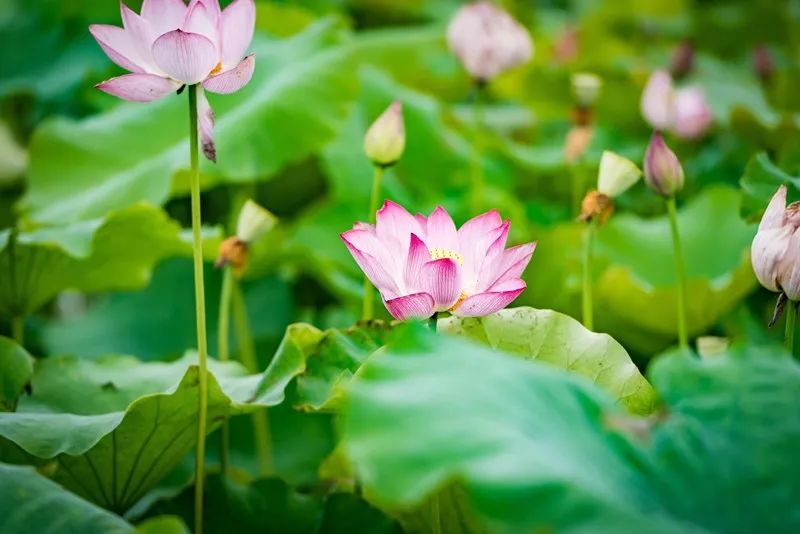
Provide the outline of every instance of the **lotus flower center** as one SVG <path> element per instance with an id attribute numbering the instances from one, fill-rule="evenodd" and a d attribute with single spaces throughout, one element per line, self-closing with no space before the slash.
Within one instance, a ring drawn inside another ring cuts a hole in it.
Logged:
<path id="1" fill-rule="evenodd" d="M 209 74 L 209 76 L 214 76 L 220 73 L 221 72 L 223 67 L 221 62 L 218 62 L 216 66 L 213 68 Z"/>
<path id="2" fill-rule="evenodd" d="M 460 265 L 463 265 L 464 261 L 463 256 L 457 252 L 450 250 L 442 248 L 431 248 L 429 250 L 432 260 L 447 259 L 451 259 Z"/>

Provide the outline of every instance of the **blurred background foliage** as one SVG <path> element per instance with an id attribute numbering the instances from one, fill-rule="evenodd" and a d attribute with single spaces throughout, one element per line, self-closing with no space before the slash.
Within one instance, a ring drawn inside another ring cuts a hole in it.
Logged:
<path id="1" fill-rule="evenodd" d="M 775 297 L 759 288 L 750 267 L 749 248 L 760 212 L 779 183 L 789 183 L 795 200 L 800 198 L 800 2 L 789 0 L 504 0 L 499 2 L 531 31 L 535 44 L 534 59 L 489 85 L 482 165 L 487 185 L 482 209 L 496 208 L 512 221 L 511 242 L 539 241 L 525 278 L 529 286 L 516 304 L 553 309 L 579 318 L 582 225 L 575 222 L 574 180 L 582 190 L 592 188 L 602 150 L 614 150 L 640 163 L 650 132 L 639 111 L 639 96 L 652 69 L 669 68 L 680 43 L 691 42 L 695 52 L 693 67 L 684 82 L 702 85 L 714 112 L 714 129 L 699 141 L 669 140 L 686 169 L 687 185 L 678 200 L 689 284 L 689 329 L 692 336 L 712 334 L 747 341 L 781 336 L 764 328 Z M 246 89 L 229 96 L 209 95 L 217 116 L 216 134 L 219 163 L 202 166 L 210 346 L 216 347 L 215 328 L 221 276 L 211 268 L 220 238 L 230 232 L 239 206 L 249 196 L 281 217 L 279 227 L 255 246 L 242 284 L 261 368 L 265 368 L 291 323 L 305 320 L 320 328 L 349 326 L 357 320 L 362 291 L 361 274 L 337 236 L 358 220 L 366 220 L 372 169 L 361 148 L 366 127 L 394 98 L 403 101 L 408 140 L 404 158 L 385 176 L 384 195 L 415 211 L 428 212 L 441 203 L 461 223 L 471 216 L 468 187 L 475 135 L 471 81 L 445 46 L 444 27 L 461 2 L 454 0 L 257 0 L 256 74 Z M 0 313 L 0 332 L 9 333 L 11 316 L 24 315 L 28 349 L 37 356 L 132 354 L 143 360 L 176 360 L 194 343 L 187 176 L 186 102 L 177 96 L 147 105 L 124 103 L 93 88 L 95 83 L 120 73 L 88 34 L 88 23 L 119 24 L 119 5 L 113 0 L 0 0 Z M 668 226 L 661 200 L 641 183 L 620 198 L 613 219 L 599 231 L 595 274 L 597 329 L 616 338 L 640 366 L 675 343 L 675 284 Z M 299 413 L 284 405 L 272 411 L 277 473 L 293 484 L 314 486 L 319 463 L 335 448 L 330 415 Z M 579 164 L 567 163 L 563 143 L 572 124 L 571 73 L 593 71 L 604 79 L 592 141 Z M 248 419 L 233 421 L 234 464 L 256 470 Z M 321 514 L 346 513 L 350 501 L 331 511 L 291 493 L 291 489 L 269 485 L 261 489 Z M 10 284 L 10 232 L 16 232 L 18 288 Z M 209 491 L 241 495 L 216 479 Z M 188 477 L 188 466 L 171 477 L 179 489 Z M 161 508 L 178 514 L 182 496 Z M 766 51 L 769 69 L 759 62 L 757 50 Z"/>

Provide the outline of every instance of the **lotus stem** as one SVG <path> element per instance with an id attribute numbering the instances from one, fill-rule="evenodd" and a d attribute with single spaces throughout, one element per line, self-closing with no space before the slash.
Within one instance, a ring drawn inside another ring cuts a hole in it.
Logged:
<path id="1" fill-rule="evenodd" d="M 789 301 L 786 312 L 785 334 L 785 338 L 784 342 L 786 350 L 792 355 L 794 355 L 794 341 L 796 326 L 797 306 L 797 302 Z"/>
<path id="2" fill-rule="evenodd" d="M 229 328 L 230 324 L 231 302 L 233 279 L 233 271 L 230 265 L 225 265 L 223 269 L 223 279 L 220 298 L 218 321 L 218 359 L 221 361 L 228 361 L 230 357 L 229 340 L 230 342 Z M 227 476 L 229 463 L 229 422 L 227 417 L 220 430 L 220 442 L 219 447 L 220 469 L 223 476 Z"/>
<path id="3" fill-rule="evenodd" d="M 589 222 L 586 228 L 584 237 L 583 262 L 582 314 L 584 326 L 591 331 L 593 330 L 593 308 L 592 279 L 592 255 L 593 244 L 597 223 L 597 218 L 593 217 Z"/>
<path id="4" fill-rule="evenodd" d="M 258 366 L 253 338 L 247 313 L 246 305 L 241 287 L 236 279 L 232 279 L 232 314 L 239 350 L 240 358 L 244 366 L 251 373 L 258 372 Z M 259 460 L 259 473 L 264 476 L 272 474 L 274 470 L 272 450 L 272 442 L 267 408 L 251 414 L 254 431 L 255 446 Z"/>
<path id="5" fill-rule="evenodd" d="M 189 104 L 190 162 L 191 206 L 193 241 L 193 252 L 197 341 L 199 372 L 199 401 L 195 466 L 195 491 L 194 530 L 195 534 L 203 534 L 203 506 L 205 443 L 207 420 L 207 392 L 208 388 L 207 359 L 206 326 L 201 225 L 200 186 L 198 144 L 197 85 L 188 86 Z"/>
<path id="6" fill-rule="evenodd" d="M 685 267 L 679 232 L 675 197 L 671 195 L 666 201 L 672 236 L 674 253 L 675 269 L 678 288 L 677 301 L 678 325 L 678 332 L 679 346 L 683 349 L 688 349 L 688 335 L 686 315 L 686 282 Z"/>
<path id="7" fill-rule="evenodd" d="M 484 105 L 483 92 L 484 94 L 483 84 L 477 82 L 474 89 L 473 110 L 474 133 L 473 142 L 473 150 L 471 170 L 471 186 L 470 205 L 472 214 L 480 213 L 483 204 L 484 186 L 483 151 Z"/>
<path id="8" fill-rule="evenodd" d="M 379 165 L 374 165 L 374 170 L 372 188 L 368 215 L 370 223 L 374 224 L 376 220 L 376 213 L 380 199 L 382 179 L 384 172 L 384 167 Z M 364 282 L 364 288 L 362 310 L 362 320 L 369 320 L 373 318 L 374 312 L 374 293 L 373 286 L 365 275 Z"/>

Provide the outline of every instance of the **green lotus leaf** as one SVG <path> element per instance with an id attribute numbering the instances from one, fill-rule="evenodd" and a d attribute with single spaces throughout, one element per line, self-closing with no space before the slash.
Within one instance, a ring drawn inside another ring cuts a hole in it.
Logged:
<path id="1" fill-rule="evenodd" d="M 551 310 L 539 310 L 527 307 L 506 309 L 481 318 L 461 318 L 453 316 L 439 321 L 439 329 L 444 332 L 460 335 L 479 341 L 499 350 L 520 355 L 527 359 L 541 361 L 588 378 L 632 412 L 639 414 L 650 414 L 655 406 L 655 395 L 651 386 L 641 374 L 623 347 L 610 336 L 589 331 L 573 318 Z"/>
<path id="2" fill-rule="evenodd" d="M 753 156 L 747 164 L 740 182 L 743 193 L 742 210 L 745 216 L 760 216 L 763 212 L 780 185 L 788 185 L 792 191 L 791 196 L 795 198 L 800 194 L 800 177 L 793 176 L 783 171 L 771 161 L 768 155 L 763 152 Z"/>
<path id="3" fill-rule="evenodd" d="M 587 382 L 546 365 L 506 356 L 450 336 L 433 336 L 421 329 L 405 329 L 381 356 L 370 359 L 350 386 L 342 424 L 344 444 L 371 500 L 395 514 L 414 509 L 454 482 L 466 491 L 466 501 L 490 531 L 529 532 L 547 529 L 563 532 L 697 532 L 744 533 L 756 531 L 791 532 L 800 528 L 796 502 L 800 487 L 796 451 L 800 443 L 800 366 L 779 349 L 743 347 L 705 360 L 680 352 L 657 359 L 650 377 L 666 409 L 659 418 L 639 419 L 624 414 L 605 393 Z"/>
<path id="4" fill-rule="evenodd" d="M 29 383 L 33 374 L 33 357 L 20 345 L 8 338 L 0 336 L 0 411 L 14 411 L 17 405 L 18 400 Z"/>

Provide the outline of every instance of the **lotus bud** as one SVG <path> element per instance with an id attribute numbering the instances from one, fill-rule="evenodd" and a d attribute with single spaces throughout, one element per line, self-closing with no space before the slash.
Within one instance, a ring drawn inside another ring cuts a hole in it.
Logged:
<path id="1" fill-rule="evenodd" d="M 578 105 L 584 107 L 589 107 L 593 105 L 597 98 L 602 87 L 602 79 L 597 75 L 589 73 L 574 73 L 571 78 L 571 83 L 572 91 Z"/>
<path id="2" fill-rule="evenodd" d="M 364 148 L 366 154 L 375 166 L 387 167 L 396 163 L 401 157 L 405 148 L 406 137 L 401 102 L 395 100 L 375 121 L 368 130 L 365 137 Z"/>
<path id="3" fill-rule="evenodd" d="M 612 198 L 620 195 L 636 183 L 641 178 L 642 174 L 641 170 L 630 160 L 610 151 L 604 151 L 601 158 L 598 176 L 598 191 Z"/>
<path id="4" fill-rule="evenodd" d="M 229 264 L 232 266 L 237 275 L 241 274 L 246 266 L 249 246 L 262 237 L 276 225 L 278 219 L 273 214 L 253 201 L 248 199 L 241 209 L 237 223 L 236 234 L 224 240 L 219 247 L 218 257 L 215 263 L 217 269 Z"/>
<path id="5" fill-rule="evenodd" d="M 641 112 L 643 116 L 653 129 L 658 130 L 666 130 L 672 127 L 674 120 L 674 112 L 673 103 L 675 91 L 672 78 L 669 73 L 664 70 L 656 70 L 650 77 L 643 91 L 640 106 Z"/>
<path id="6" fill-rule="evenodd" d="M 275 226 L 277 222 L 277 217 L 268 210 L 264 208 L 252 200 L 248 199 L 244 204 L 239 214 L 237 224 L 236 237 L 245 243 L 250 244 L 261 238 Z"/>
<path id="7" fill-rule="evenodd" d="M 661 195 L 668 197 L 672 196 L 681 190 L 684 184 L 684 172 L 678 158 L 669 148 L 660 134 L 656 132 L 652 136 L 645 154 L 644 169 L 645 181 L 651 188 Z"/>
<path id="8" fill-rule="evenodd" d="M 679 90 L 675 93 L 674 104 L 674 122 L 672 130 L 679 137 L 685 139 L 693 139 L 699 137 L 707 131 L 713 119 L 711 110 L 706 100 L 704 91 L 699 87 L 687 87 Z"/>
<path id="9" fill-rule="evenodd" d="M 677 78 L 683 78 L 689 74 L 690 74 L 694 66 L 694 47 L 690 38 L 682 41 L 674 51 L 671 61 L 671 73 Z"/>
<path id="10" fill-rule="evenodd" d="M 479 83 L 487 83 L 503 72 L 526 62 L 533 56 L 533 43 L 527 30 L 503 10 L 487 0 L 464 5 L 458 11 L 447 28 L 447 39 L 450 50 L 456 55 L 470 75 Z"/>
<path id="11" fill-rule="evenodd" d="M 756 276 L 763 287 L 774 292 L 781 292 L 792 301 L 800 301 L 800 230 L 800 203 L 796 202 L 786 205 L 787 189 L 782 184 L 773 196 L 762 218 L 751 248 L 751 259 Z"/>
<path id="12" fill-rule="evenodd" d="M 752 56 L 753 69 L 762 82 L 768 82 L 771 78 L 775 70 L 775 65 L 774 60 L 769 48 L 765 44 L 761 43 L 754 50 Z"/>

